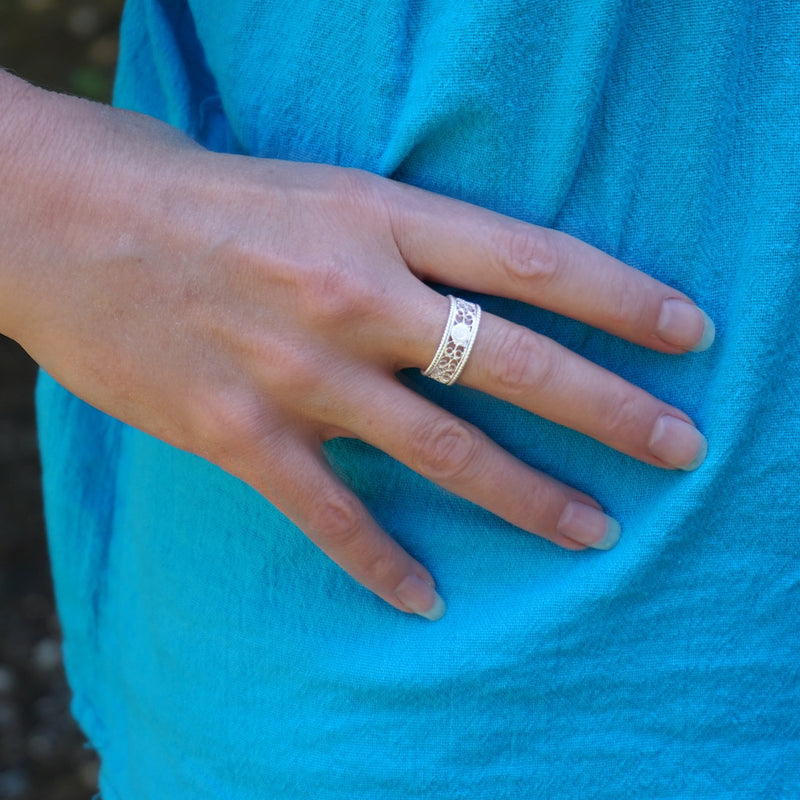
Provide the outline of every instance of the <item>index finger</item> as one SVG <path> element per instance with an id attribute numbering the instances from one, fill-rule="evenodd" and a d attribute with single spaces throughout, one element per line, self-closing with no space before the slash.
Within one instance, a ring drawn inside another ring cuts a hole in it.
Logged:
<path id="1" fill-rule="evenodd" d="M 712 320 L 686 295 L 567 234 L 536 226 L 467 203 L 397 183 L 390 212 L 397 246 L 409 267 L 422 279 L 472 291 L 520 300 L 573 318 L 646 347 L 668 353 L 700 352 L 711 346 L 715 333 Z"/>

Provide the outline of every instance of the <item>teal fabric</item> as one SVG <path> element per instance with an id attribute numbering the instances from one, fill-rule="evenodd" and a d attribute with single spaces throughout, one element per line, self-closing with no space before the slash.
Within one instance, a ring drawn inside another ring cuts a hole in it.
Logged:
<path id="1" fill-rule="evenodd" d="M 39 394 L 49 532 L 75 714 L 104 759 L 100 785 L 105 800 L 218 800 L 398 798 L 796 798 L 800 796 L 800 574 L 798 305 L 800 262 L 800 4 L 787 0 L 419 0 L 304 0 L 129 0 L 124 23 L 117 103 L 170 121 L 213 149 L 362 168 L 573 234 L 690 294 L 717 322 L 718 342 L 705 354 L 671 357 L 650 352 L 573 321 L 508 301 L 480 297 L 484 307 L 530 326 L 689 412 L 709 439 L 709 458 L 696 473 L 661 471 L 474 391 L 441 387 L 410 371 L 403 380 L 482 428 L 525 461 L 594 494 L 623 525 L 623 539 L 614 551 L 571 553 L 517 530 L 427 482 L 364 443 L 335 441 L 329 459 L 392 534 L 432 570 L 450 609 L 437 624 L 393 611 L 346 576 L 254 491 L 216 468 L 97 413 L 42 376 Z"/>

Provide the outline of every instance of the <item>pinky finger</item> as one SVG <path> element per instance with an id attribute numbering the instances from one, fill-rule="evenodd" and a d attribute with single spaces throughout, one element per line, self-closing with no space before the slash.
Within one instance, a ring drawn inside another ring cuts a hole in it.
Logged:
<path id="1" fill-rule="evenodd" d="M 281 442 L 280 458 L 270 458 L 268 453 L 262 453 L 257 464 L 252 465 L 242 477 L 298 526 L 305 535 L 359 583 L 399 610 L 419 615 L 433 621 L 443 617 L 445 604 L 437 592 L 432 575 L 378 525 L 361 502 L 333 472 L 324 457 L 317 441 L 296 436 L 288 448 L 285 440 Z M 266 464 L 271 464 L 267 475 Z"/>

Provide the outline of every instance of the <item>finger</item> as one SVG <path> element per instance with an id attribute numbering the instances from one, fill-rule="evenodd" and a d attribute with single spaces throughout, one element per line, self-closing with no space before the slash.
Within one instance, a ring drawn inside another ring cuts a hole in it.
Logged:
<path id="1" fill-rule="evenodd" d="M 321 453 L 319 443 L 292 434 L 277 442 L 264 442 L 257 458 L 253 458 L 240 476 L 270 501 L 302 530 L 305 535 L 358 582 L 399 610 L 417 614 L 431 620 L 439 619 L 445 612 L 444 603 L 436 591 L 434 580 L 426 568 L 414 559 L 376 523 L 363 505 L 332 471 Z M 270 465 L 268 476 L 264 468 L 265 463 Z"/>
<path id="2" fill-rule="evenodd" d="M 604 513 L 594 499 L 528 466 L 504 450 L 475 427 L 452 415 L 386 376 L 381 375 L 372 380 L 369 400 L 360 392 L 353 392 L 350 401 L 353 412 L 347 427 L 353 435 L 376 446 L 420 474 L 448 490 L 488 510 L 519 528 L 539 535 L 569 549 L 581 549 L 585 546 L 607 549 L 615 544 L 619 536 L 619 525 Z M 380 416 L 374 414 L 373 408 L 382 408 Z"/>
<path id="3" fill-rule="evenodd" d="M 586 434 L 630 456 L 662 468 L 693 470 L 701 464 L 707 452 L 707 442 L 685 413 L 544 336 L 491 314 L 483 313 L 474 344 L 458 382 L 511 403 L 557 423 Z M 404 351 L 405 365 L 424 369 L 430 362 L 447 316 L 449 301 L 430 289 L 417 303 L 417 323 L 412 329 L 413 337 Z"/>
<path id="4" fill-rule="evenodd" d="M 472 352 L 460 378 L 461 383 L 487 392 L 550 420 L 586 434 L 620 451 L 645 462 L 664 468 L 694 469 L 701 463 L 707 452 L 707 441 L 684 412 L 660 400 L 615 374 L 574 353 L 548 338 L 490 314 L 484 313 Z"/>
<path id="5" fill-rule="evenodd" d="M 462 202 L 397 183 L 391 210 L 396 243 L 408 265 L 422 279 L 487 294 L 513 298 L 563 314 L 647 347 L 669 353 L 706 350 L 714 340 L 714 322 L 685 295 L 568 234 L 535 226 Z"/>

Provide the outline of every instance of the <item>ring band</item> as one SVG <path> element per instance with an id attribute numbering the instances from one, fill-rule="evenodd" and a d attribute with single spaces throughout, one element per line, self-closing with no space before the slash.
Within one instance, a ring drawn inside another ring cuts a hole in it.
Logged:
<path id="1" fill-rule="evenodd" d="M 450 309 L 446 325 L 438 348 L 429 366 L 423 371 L 423 375 L 450 386 L 457 380 L 464 368 L 473 346 L 477 333 L 481 316 L 480 305 L 449 295 Z"/>

